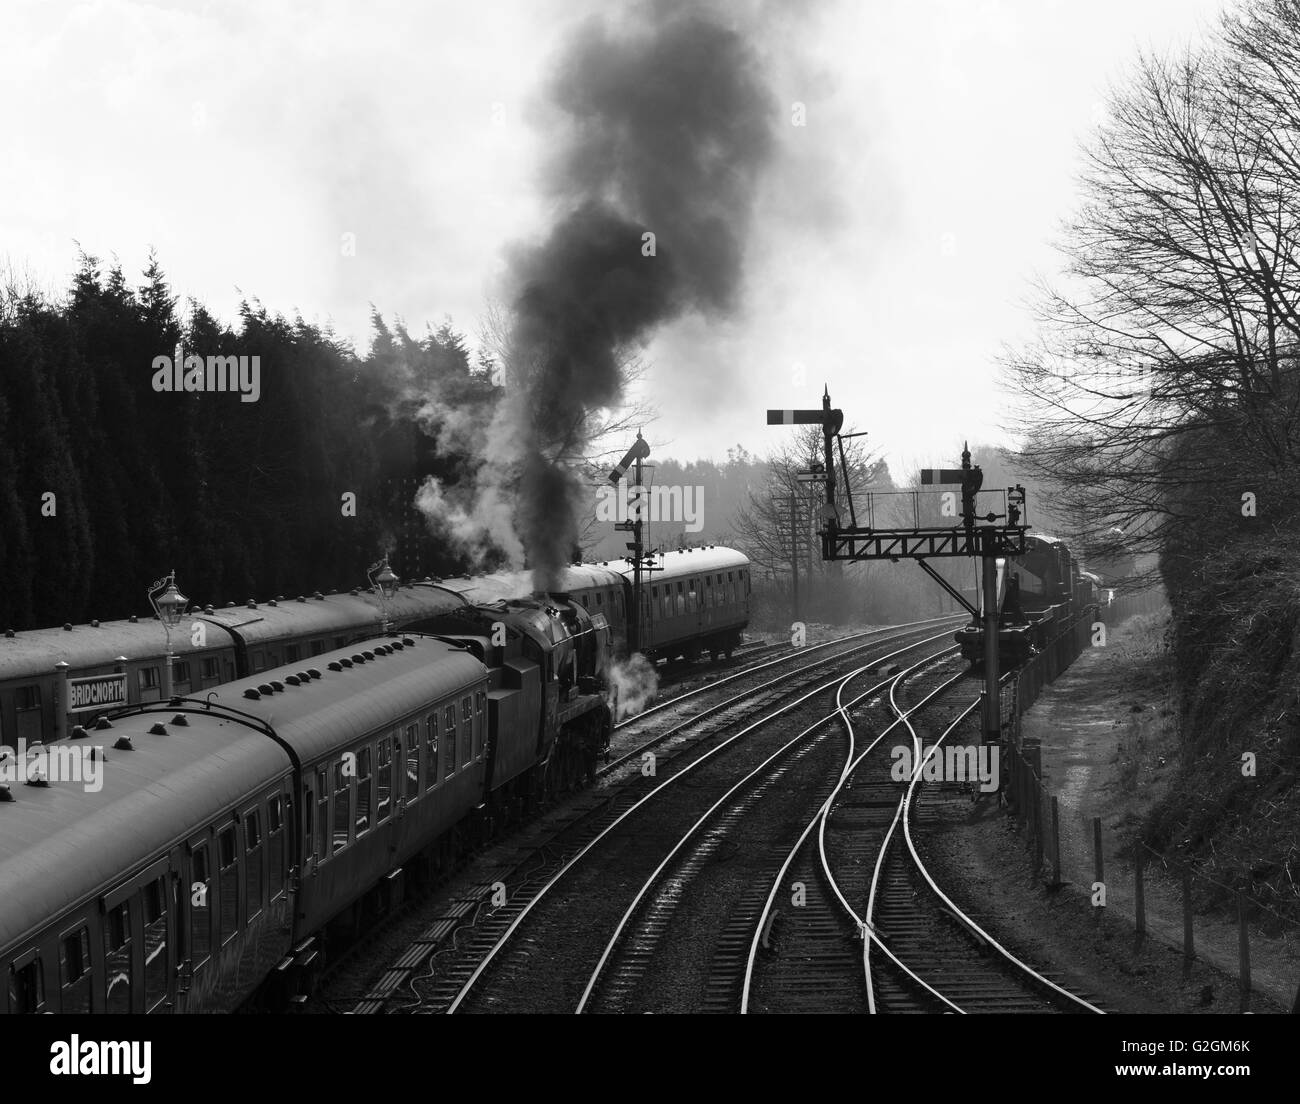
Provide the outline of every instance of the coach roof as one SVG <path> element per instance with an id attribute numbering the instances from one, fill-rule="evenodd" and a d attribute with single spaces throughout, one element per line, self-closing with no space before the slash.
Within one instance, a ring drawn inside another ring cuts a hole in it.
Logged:
<path id="1" fill-rule="evenodd" d="M 721 547 L 709 547 L 667 552 L 656 558 L 654 572 L 643 575 L 643 580 L 648 579 L 655 582 L 747 567 L 750 561 L 744 554 L 733 549 Z M 610 568 L 625 576 L 631 576 L 634 567 L 625 559 L 610 561 Z"/>
<path id="2" fill-rule="evenodd" d="M 120 717 L 109 730 L 92 729 L 87 737 L 45 745 L 42 758 L 51 753 L 87 755 L 92 747 L 98 747 L 101 790 L 89 793 L 82 781 L 54 781 L 43 787 L 9 781 L 13 801 L 0 802 L 0 879 L 5 905 L 0 911 L 0 948 L 29 933 L 86 897 L 102 894 L 249 794 L 290 772 L 290 758 L 272 741 L 243 724 L 214 715 L 192 717 L 188 726 L 170 725 L 173 710 Z M 119 750 L 112 745 L 127 736 L 134 748 Z M 166 734 L 153 734 L 148 729 L 163 721 Z"/>
<path id="3" fill-rule="evenodd" d="M 411 636 L 367 641 L 229 683 L 204 694 L 204 699 L 253 715 L 273 727 L 278 737 L 286 741 L 305 763 L 341 751 L 361 733 L 375 731 L 427 706 L 432 700 L 461 693 L 487 678 L 487 669 L 469 651 L 433 637 Z M 294 685 L 286 680 L 312 670 L 320 674 Z M 262 689 L 278 682 L 282 688 L 267 694 Z M 368 653 L 373 657 L 357 664 L 353 657 Z M 184 707 L 202 713 L 202 707 L 195 702 Z M 340 665 L 341 670 L 330 670 L 331 663 Z M 345 658 L 351 666 L 339 664 Z"/>
<path id="4" fill-rule="evenodd" d="M 129 659 L 159 658 L 165 653 L 165 636 L 162 625 L 155 617 L 135 621 L 102 621 L 98 626 L 74 625 L 71 629 L 49 628 L 17 632 L 14 637 L 0 637 L 0 681 L 51 675 L 57 662 L 66 662 L 76 672 L 97 667 L 111 669 L 117 656 L 125 656 Z M 189 632 L 174 631 L 172 635 L 173 652 L 181 658 L 206 650 L 191 644 Z M 205 648 L 228 647 L 234 643 L 224 630 L 219 638 L 211 637 Z"/>
<path id="5" fill-rule="evenodd" d="M 237 634 L 250 644 L 292 636 L 370 631 L 377 634 L 381 631 L 383 614 L 377 598 L 372 594 L 364 592 L 356 595 L 336 594 L 302 600 L 291 599 L 222 608 L 207 612 L 194 611 L 192 619 L 217 625 Z M 457 596 L 441 589 L 420 587 L 400 590 L 389 602 L 389 618 L 404 622 L 433 616 L 464 604 Z"/>

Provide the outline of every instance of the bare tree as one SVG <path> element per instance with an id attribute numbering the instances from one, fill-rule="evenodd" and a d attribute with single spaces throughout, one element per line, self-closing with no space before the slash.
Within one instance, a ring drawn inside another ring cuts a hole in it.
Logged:
<path id="1" fill-rule="evenodd" d="M 735 514 L 732 524 L 733 542 L 748 555 L 758 570 L 774 578 L 792 577 L 796 570 L 807 588 L 808 608 L 829 620 L 836 619 L 834 607 L 844 601 L 840 565 L 823 562 L 817 535 L 825 502 L 824 483 L 799 481 L 797 475 L 823 463 L 824 438 L 818 425 L 800 426 L 788 443 L 774 450 L 767 459 L 769 473 L 767 485 L 748 495 L 748 503 Z M 890 484 L 887 464 L 858 437 L 845 443 L 846 482 L 838 454 L 836 458 L 836 505 L 843 517 L 849 517 L 848 486 L 856 493 Z"/>
<path id="2" fill-rule="evenodd" d="M 1296 415 L 1300 407 L 1295 357 L 1300 337 L 1300 290 L 1295 249 L 1300 200 L 1300 7 L 1295 0 L 1260 0 L 1225 21 L 1215 44 L 1174 58 L 1142 57 L 1129 83 L 1110 97 L 1109 116 L 1087 154 L 1083 204 L 1065 230 L 1066 278 L 1062 287 L 1040 285 L 1041 339 L 1003 357 L 1010 389 L 1024 398 L 1015 427 L 1029 442 L 1017 460 L 1057 489 L 1058 516 L 1068 520 L 1087 548 L 1105 554 L 1117 528 L 1136 551 L 1158 551 L 1168 526 L 1239 485 L 1242 470 L 1277 471 L 1297 462 Z M 1225 445 L 1204 455 L 1190 445 L 1212 437 Z"/>

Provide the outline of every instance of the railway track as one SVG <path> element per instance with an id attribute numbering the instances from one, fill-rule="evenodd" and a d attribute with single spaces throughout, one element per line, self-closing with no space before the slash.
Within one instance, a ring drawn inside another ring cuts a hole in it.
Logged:
<path id="1" fill-rule="evenodd" d="M 936 812 L 940 802 L 968 801 L 970 797 L 942 785 L 938 801 L 920 798 L 925 748 L 911 719 L 960 680 L 950 679 L 909 709 L 898 701 L 911 670 L 899 673 L 888 694 L 894 720 L 871 741 L 859 741 L 846 711 L 850 749 L 837 784 L 787 855 L 754 917 L 745 921 L 750 933 L 739 1011 L 743 1012 L 1060 1011 L 1098 1012 L 1102 1009 L 1054 978 L 1017 958 L 946 895 L 924 864 L 912 833 L 913 822 Z M 912 771 L 904 787 L 890 778 L 893 756 L 884 738 L 900 729 L 911 750 Z M 940 750 L 979 706 L 978 699 L 960 710 L 932 746 Z M 799 908 L 779 908 L 779 894 L 797 884 L 805 887 L 806 899 Z M 852 901 L 865 901 L 861 913 Z"/>
<path id="2" fill-rule="evenodd" d="M 902 991 L 887 988 L 897 977 L 885 966 L 873 980 L 871 940 L 864 943 L 863 970 L 872 1002 L 889 1011 L 955 1010 L 960 1013 L 995 1012 L 1034 1012 L 1103 1013 L 1101 1005 L 1073 990 L 1066 982 L 1020 959 L 947 895 L 925 864 L 912 830 L 922 802 L 922 773 L 926 758 L 937 755 L 979 704 L 974 702 L 946 727 L 925 755 L 921 738 L 905 713 L 898 718 L 912 739 L 914 768 L 874 870 L 867 919 L 892 945 L 893 953 L 907 963 L 909 979 L 920 976 L 931 983 L 911 992 L 905 983 Z M 902 842 L 891 851 L 889 845 L 901 828 Z M 946 785 L 941 800 L 952 800 L 952 787 Z M 932 813 L 936 802 L 927 799 Z"/>
<path id="3" fill-rule="evenodd" d="M 558 898 L 557 888 L 593 849 L 664 790 L 682 784 L 720 752 L 834 684 L 836 678 L 805 691 L 788 688 L 769 701 L 753 688 L 672 723 L 622 759 L 638 757 L 646 745 L 659 743 L 714 718 L 717 726 L 664 751 L 657 760 L 660 771 L 684 751 L 695 753 L 713 737 L 737 725 L 736 713 L 767 710 L 763 717 L 713 745 L 660 782 L 657 774 L 647 794 L 639 772 L 631 770 L 622 782 L 609 781 L 610 792 L 589 791 L 570 804 L 567 809 L 526 829 L 513 858 L 504 856 L 498 869 L 488 872 L 395 961 L 352 1011 L 357 1012 L 459 1010 L 506 947 L 519 944 L 518 931 L 540 903 Z M 871 668 L 946 635 L 924 636 L 936 623 L 932 620 L 901 631 L 896 628 L 858 635 L 872 638 L 768 681 L 768 694 L 773 686 L 866 651 L 878 652 L 863 669 Z M 501 905 L 499 895 L 502 887 L 509 886 L 508 900 Z M 680 699 L 660 704 L 660 712 L 680 703 Z M 620 764 L 614 763 L 602 773 L 609 774 Z M 948 627 L 954 619 L 944 618 L 938 621 Z M 902 644 L 886 654 L 883 648 Z M 760 665 L 770 668 L 783 660 Z M 483 903 L 495 897 L 492 907 Z"/>
<path id="4" fill-rule="evenodd" d="M 717 889 L 703 873 L 721 845 L 734 834 L 760 801 L 770 801 L 772 788 L 788 775 L 798 774 L 794 781 L 805 796 L 826 794 L 835 784 L 838 766 L 830 755 L 817 764 L 808 763 L 817 747 L 833 733 L 832 723 L 860 703 L 890 688 L 902 675 L 889 677 L 856 694 L 847 704 L 842 700 L 849 686 L 872 668 L 862 667 L 841 678 L 835 688 L 835 708 L 807 726 L 735 783 L 691 825 L 643 884 L 616 927 L 578 1002 L 577 1012 L 619 1012 L 652 1011 L 639 988 L 653 960 L 667 950 L 670 922 L 689 902 L 690 895 L 718 897 Z M 716 1011 L 735 1011 L 735 998 L 742 988 L 745 962 L 743 948 L 734 938 L 735 926 L 748 926 L 745 903 L 757 900 L 750 887 L 730 914 L 731 939 L 722 938 L 707 967 L 705 1005 Z M 946 648 L 923 658 L 902 674 L 914 673 L 951 656 L 956 649 Z M 766 849 L 779 844 L 789 822 L 777 822 Z M 679 973 L 668 966 L 663 972 Z M 761 826 L 750 833 L 762 834 Z"/>

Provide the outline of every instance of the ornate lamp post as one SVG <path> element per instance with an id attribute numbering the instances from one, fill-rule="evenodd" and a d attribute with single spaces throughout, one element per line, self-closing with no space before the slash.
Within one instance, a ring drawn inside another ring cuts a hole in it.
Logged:
<path id="1" fill-rule="evenodd" d="M 164 665 L 162 695 L 163 700 L 169 699 L 172 695 L 174 657 L 172 652 L 171 639 L 171 631 L 180 621 L 190 601 L 180 592 L 175 583 L 175 570 L 157 581 L 149 588 L 149 600 L 165 630 L 167 651 Z"/>
<path id="2" fill-rule="evenodd" d="M 391 599 L 395 596 L 400 582 L 399 578 L 391 569 L 386 556 L 369 567 L 367 573 L 368 579 L 380 602 L 382 619 L 381 632 L 387 634 L 390 630 L 389 612 Z"/>

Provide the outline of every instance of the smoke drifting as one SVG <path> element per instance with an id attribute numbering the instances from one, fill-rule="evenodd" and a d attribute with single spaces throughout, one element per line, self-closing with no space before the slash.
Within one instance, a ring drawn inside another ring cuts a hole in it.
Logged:
<path id="1" fill-rule="evenodd" d="M 755 52 L 739 33 L 707 15 L 672 3 L 647 8 L 648 21 L 619 35 L 598 19 L 581 27 L 564 55 L 550 97 L 568 121 L 569 137 L 549 168 L 548 184 L 560 215 L 543 242 L 516 255 L 512 359 L 529 398 L 516 428 L 531 462 L 522 474 L 523 536 L 539 585 L 545 586 L 565 563 L 578 532 L 576 479 L 570 460 L 583 451 L 587 412 L 616 404 L 622 395 L 620 357 L 629 346 L 646 341 L 656 327 L 688 311 L 725 312 L 734 307 L 740 289 L 743 247 L 760 173 L 772 156 L 776 104 L 763 82 Z"/>
<path id="2" fill-rule="evenodd" d="M 576 544 L 581 490 L 576 469 L 588 446 L 589 415 L 621 401 L 623 358 L 663 324 L 691 311 L 714 316 L 732 311 L 739 300 L 745 242 L 760 176 L 772 158 L 777 105 L 764 80 L 752 42 L 720 19 L 676 2 L 648 5 L 633 25 L 615 30 L 602 18 L 583 24 L 563 52 L 545 103 L 560 139 L 543 178 L 555 209 L 555 221 L 537 242 L 516 247 L 510 255 L 509 302 L 513 313 L 505 368 L 510 394 L 498 409 L 477 477 L 476 499 L 500 503 L 507 485 L 517 488 L 517 526 L 538 590 L 551 589 Z M 460 531 L 476 526 L 477 506 L 460 519 Z"/>
<path id="3" fill-rule="evenodd" d="M 608 700 L 616 722 L 642 712 L 654 698 L 659 686 L 659 675 L 654 665 L 639 653 L 624 661 L 615 661 L 608 671 L 609 685 Z"/>

